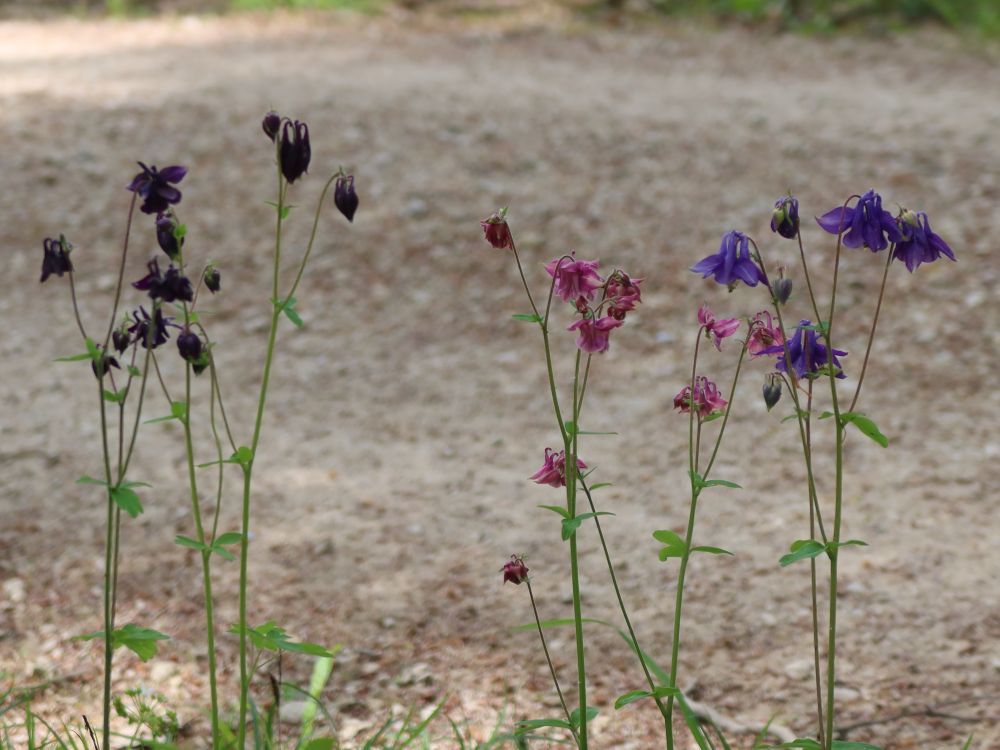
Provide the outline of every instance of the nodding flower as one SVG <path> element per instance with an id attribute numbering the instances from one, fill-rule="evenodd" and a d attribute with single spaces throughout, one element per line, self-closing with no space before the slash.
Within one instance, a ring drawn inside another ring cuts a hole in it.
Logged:
<path id="1" fill-rule="evenodd" d="M 66 241 L 64 236 L 60 235 L 59 239 L 47 238 L 43 240 L 43 260 L 40 280 L 42 284 L 53 274 L 60 277 L 65 273 L 72 273 L 73 267 L 69 256 L 72 246 Z"/>
<path id="2" fill-rule="evenodd" d="M 528 478 L 537 483 L 557 487 L 566 486 L 565 457 L 565 449 L 555 453 L 550 447 L 545 449 L 543 466 L 533 475 Z M 586 464 L 578 458 L 577 463 L 578 468 L 583 469 L 587 468 Z"/>
<path id="3" fill-rule="evenodd" d="M 504 564 L 501 570 L 503 574 L 503 583 L 511 582 L 518 585 L 526 581 L 529 570 L 524 563 L 522 557 L 512 554 L 510 560 Z"/>
<path id="4" fill-rule="evenodd" d="M 762 311 L 757 313 L 751 323 L 747 346 L 747 349 L 751 356 L 759 356 L 765 353 L 773 346 L 784 344 L 784 339 L 780 327 L 768 311 Z"/>
<path id="5" fill-rule="evenodd" d="M 873 253 L 888 248 L 889 242 L 897 243 L 904 238 L 893 215 L 882 208 L 882 197 L 871 189 L 863 194 L 854 207 L 837 207 L 815 219 L 822 229 L 832 234 L 843 234 L 842 241 L 843 245 L 850 248 L 868 247 Z"/>
<path id="6" fill-rule="evenodd" d="M 794 239 L 797 235 L 799 228 L 798 200 L 789 195 L 779 199 L 775 204 L 770 224 L 770 229 L 785 238 Z"/>
<path id="7" fill-rule="evenodd" d="M 311 157 L 311 151 L 308 127 L 304 122 L 284 118 L 282 122 L 279 158 L 282 174 L 289 183 L 293 183 L 307 171 Z"/>
<path id="8" fill-rule="evenodd" d="M 603 287 L 605 282 L 597 272 L 599 261 L 577 260 L 575 256 L 575 252 L 571 252 L 568 258 L 564 256 L 554 259 L 545 265 L 546 272 L 554 278 L 553 293 L 566 302 L 575 302 L 580 296 L 590 301 L 597 290 Z"/>
<path id="9" fill-rule="evenodd" d="M 610 331 L 623 325 L 623 321 L 609 315 L 598 319 L 591 317 L 583 318 L 570 325 L 567 330 L 578 331 L 577 346 L 583 351 L 589 353 L 603 353 L 609 350 L 610 342 Z"/>
<path id="10" fill-rule="evenodd" d="M 951 249 L 942 238 L 931 230 L 926 213 L 904 210 L 897 222 L 904 237 L 893 250 L 893 259 L 902 261 L 911 273 L 923 263 L 932 262 L 943 256 L 955 261 L 956 259 Z"/>
<path id="11" fill-rule="evenodd" d="M 727 405 L 727 400 L 722 397 L 715 383 L 709 380 L 704 376 L 696 376 L 694 386 L 694 394 L 692 399 L 692 390 L 690 384 L 685 386 L 673 399 L 674 407 L 678 409 L 683 413 L 690 413 L 693 407 L 700 418 L 704 418 L 713 412 L 723 410 Z"/>
<path id="12" fill-rule="evenodd" d="M 187 172 L 185 167 L 175 165 L 159 170 L 154 166 L 150 167 L 141 162 L 137 162 L 143 171 L 135 176 L 127 189 L 138 194 L 143 201 L 140 210 L 144 213 L 157 215 L 166 212 L 170 205 L 180 203 L 182 196 L 181 192 L 171 185 L 178 183 L 183 179 Z"/>
<path id="13" fill-rule="evenodd" d="M 167 327 L 172 324 L 170 318 L 165 318 L 160 308 L 156 306 L 152 318 L 143 306 L 132 313 L 134 323 L 128 330 L 134 341 L 138 342 L 143 348 L 154 349 L 166 342 L 169 338 Z"/>
<path id="14" fill-rule="evenodd" d="M 499 249 L 513 249 L 513 243 L 508 224 L 506 221 L 506 209 L 501 209 L 480 222 L 482 228 L 484 232 L 484 238 L 493 247 Z"/>
<path id="15" fill-rule="evenodd" d="M 819 337 L 813 323 L 808 320 L 801 320 L 794 333 L 787 343 L 787 357 L 793 370 L 798 378 L 812 378 L 821 374 L 821 368 L 830 365 L 835 369 L 836 377 L 841 379 L 846 377 L 838 357 L 847 356 L 847 351 L 832 349 L 832 356 L 828 355 L 827 347 L 819 341 Z M 785 353 L 786 344 L 781 343 L 762 350 L 758 354 L 777 354 L 776 369 L 781 372 L 788 372 Z"/>
<path id="16" fill-rule="evenodd" d="M 692 267 L 691 271 L 702 274 L 703 278 L 711 276 L 719 283 L 732 288 L 740 281 L 752 287 L 764 280 L 761 270 L 751 256 L 748 237 L 742 233 L 734 230 L 724 234 L 718 252 L 704 258 Z"/>
<path id="17" fill-rule="evenodd" d="M 707 304 L 703 304 L 698 310 L 697 317 L 699 322 L 705 330 L 705 335 L 712 339 L 717 350 L 721 351 L 721 343 L 723 339 L 733 335 L 740 326 L 740 320 L 735 318 L 733 319 L 717 319 L 707 306 Z"/>
<path id="18" fill-rule="evenodd" d="M 345 217 L 349 222 L 353 222 L 353 218 L 358 207 L 359 203 L 359 199 L 355 191 L 353 175 L 341 175 L 336 179 L 334 194 L 334 202 L 336 207 Z"/>

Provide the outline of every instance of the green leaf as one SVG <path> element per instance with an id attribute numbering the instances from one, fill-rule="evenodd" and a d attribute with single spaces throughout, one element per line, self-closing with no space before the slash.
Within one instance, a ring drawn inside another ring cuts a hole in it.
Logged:
<path id="1" fill-rule="evenodd" d="M 868 543 L 861 540 L 853 539 L 850 540 L 838 542 L 829 541 L 826 546 L 829 551 L 840 547 L 849 546 L 868 546 Z"/>
<path id="2" fill-rule="evenodd" d="M 571 618 L 558 618 L 556 619 L 543 620 L 537 623 L 533 622 L 515 626 L 510 629 L 516 632 L 534 630 L 539 626 L 544 629 L 575 625 L 575 620 Z M 610 627 L 614 627 L 610 623 L 600 620 L 592 618 L 582 618 L 582 623 L 590 623 L 604 625 Z"/>
<path id="3" fill-rule="evenodd" d="M 586 431 L 582 430 L 577 432 L 578 435 L 601 436 L 606 436 L 617 435 L 620 433 L 611 431 Z"/>
<path id="4" fill-rule="evenodd" d="M 103 396 L 104 400 L 113 403 L 122 403 L 127 395 L 128 387 L 124 387 L 116 392 L 105 389 L 103 391 Z"/>
<path id="5" fill-rule="evenodd" d="M 187 228 L 185 224 L 175 223 L 172 232 L 175 239 L 179 242 L 184 239 L 187 233 Z"/>
<path id="6" fill-rule="evenodd" d="M 549 510 L 559 515 L 565 519 L 569 517 L 568 511 L 564 508 L 560 506 L 550 505 L 538 505 L 537 507 L 544 509 Z"/>
<path id="7" fill-rule="evenodd" d="M 883 434 L 872 420 L 863 414 L 852 412 L 846 412 L 841 414 L 841 419 L 844 424 L 851 423 L 861 431 L 865 435 L 877 443 L 884 448 L 888 446 L 889 442 L 888 438 Z"/>
<path id="8" fill-rule="evenodd" d="M 127 365 L 126 368 L 128 373 L 133 377 L 140 377 L 142 373 L 140 369 L 133 365 Z"/>
<path id="9" fill-rule="evenodd" d="M 325 648 L 317 644 L 305 642 L 295 642 L 290 640 L 288 634 L 272 620 L 261 625 L 247 630 L 253 645 L 260 650 L 293 652 L 316 656 L 331 658 L 335 655 Z M 235 624 L 230 628 L 230 632 L 239 633 L 239 625 Z"/>
<path id="10" fill-rule="evenodd" d="M 92 360 L 92 355 L 88 352 L 75 355 L 57 358 L 53 361 L 60 362 L 72 362 L 88 360 Z"/>
<path id="11" fill-rule="evenodd" d="M 243 539 L 242 533 L 238 532 L 228 532 L 218 536 L 215 540 L 214 546 L 235 544 L 242 543 Z"/>
<path id="12" fill-rule="evenodd" d="M 137 517 L 143 510 L 141 503 L 137 494 L 130 487 L 122 486 L 110 488 L 110 494 L 113 501 L 123 510 L 133 518 Z"/>
<path id="13" fill-rule="evenodd" d="M 780 421 L 783 423 L 795 419 L 800 418 L 804 419 L 808 419 L 810 415 L 810 411 L 799 409 L 794 409 L 792 414 L 785 417 Z"/>
<path id="14" fill-rule="evenodd" d="M 656 530 L 652 535 L 654 539 L 666 545 L 659 552 L 659 560 L 664 561 L 672 557 L 683 557 L 687 548 L 685 540 L 678 534 L 671 530 Z"/>
<path id="15" fill-rule="evenodd" d="M 187 417 L 187 404 L 183 401 L 175 401 L 171 403 L 171 414 L 169 415 L 144 421 L 148 424 L 164 422 L 176 419 L 181 421 L 185 421 Z"/>
<path id="16" fill-rule="evenodd" d="M 822 321 L 822 320 L 817 323 L 812 323 L 807 325 L 801 326 L 801 330 L 810 330 L 815 331 L 822 334 L 827 334 L 829 327 L 828 321 Z"/>
<path id="17" fill-rule="evenodd" d="M 326 737 L 328 738 L 317 738 L 309 740 L 303 747 L 302 750 L 334 750 L 335 744 L 335 740 L 332 738 Z"/>
<path id="18" fill-rule="evenodd" d="M 125 481 L 120 484 L 120 486 L 128 488 L 137 487 L 152 487 L 152 485 L 148 483 L 140 481 Z"/>
<path id="19" fill-rule="evenodd" d="M 85 344 L 90 358 L 95 362 L 101 360 L 101 352 L 96 343 L 91 338 L 87 337 L 85 340 Z"/>
<path id="20" fill-rule="evenodd" d="M 810 540 L 798 540 L 791 545 L 789 554 L 782 556 L 779 561 L 780 566 L 784 567 L 800 560 L 815 557 L 827 550 L 821 542 L 809 539 Z"/>
<path id="21" fill-rule="evenodd" d="M 577 427 L 575 423 L 571 420 L 566 420 L 563 425 L 566 433 L 572 438 L 576 434 Z"/>
<path id="22" fill-rule="evenodd" d="M 284 306 L 283 311 L 286 317 L 297 327 L 301 327 L 305 324 L 303 320 L 294 308 L 290 306 Z"/>
<path id="23" fill-rule="evenodd" d="M 689 470 L 687 475 L 691 478 L 693 486 L 697 492 L 704 486 L 704 480 L 702 476 L 697 472 L 693 472 Z"/>
<path id="24" fill-rule="evenodd" d="M 239 464 L 246 465 L 252 462 L 254 458 L 254 451 L 249 447 L 244 445 L 239 447 L 232 457 Z"/>
<path id="25" fill-rule="evenodd" d="M 114 649 L 124 646 L 135 653 L 143 661 L 147 661 L 157 653 L 157 647 L 156 642 L 162 640 L 168 640 L 169 636 L 155 630 L 140 627 L 133 624 L 127 624 L 122 628 L 112 631 L 112 641 Z"/>
<path id="26" fill-rule="evenodd" d="M 970 734 L 969 736 L 963 745 L 961 750 L 970 750 L 974 734 Z"/>
<path id="27" fill-rule="evenodd" d="M 76 482 L 78 484 L 91 484 L 95 485 L 108 486 L 108 483 L 106 481 L 94 478 L 88 475 L 84 475 L 77 479 Z"/>
<path id="28" fill-rule="evenodd" d="M 536 314 L 516 314 L 512 315 L 513 319 L 526 322 L 533 322 L 537 323 L 541 322 L 541 318 Z"/>
<path id="29" fill-rule="evenodd" d="M 717 479 L 712 479 L 702 481 L 702 487 L 707 488 L 707 487 L 720 486 L 730 488 L 743 489 L 739 484 L 727 480 Z"/>
<path id="30" fill-rule="evenodd" d="M 718 410 L 712 412 L 705 417 L 701 420 L 703 424 L 722 418 L 725 414 L 725 410 Z"/>
<path id="31" fill-rule="evenodd" d="M 233 561 L 236 560 L 236 556 L 228 550 L 224 548 L 217 545 L 214 545 L 209 548 L 211 552 L 217 553 L 218 554 L 225 559 L 229 561 Z"/>
<path id="32" fill-rule="evenodd" d="M 578 727 L 581 725 L 580 710 L 581 709 L 577 708 L 571 712 L 570 717 L 573 727 Z M 588 723 L 594 719 L 599 713 L 598 709 L 587 705 L 585 715 L 585 719 Z"/>
<path id="33" fill-rule="evenodd" d="M 688 704 L 686 699 L 683 693 L 679 693 L 677 697 L 680 708 L 684 719 L 696 742 L 701 750 L 711 750 L 712 746 L 707 740 L 702 729 L 700 721 Z"/>
<path id="34" fill-rule="evenodd" d="M 201 551 L 209 549 L 208 546 L 192 538 L 181 535 L 177 535 L 174 540 L 176 544 L 193 549 Z"/>
<path id="35" fill-rule="evenodd" d="M 883 749 L 872 744 L 861 742 L 855 742 L 838 740 L 834 740 L 832 744 L 832 750 L 881 750 Z"/>
<path id="36" fill-rule="evenodd" d="M 822 745 L 815 740 L 808 738 L 798 739 L 775 746 L 781 748 L 798 748 L 804 750 L 822 750 Z"/>
<path id="37" fill-rule="evenodd" d="M 617 710 L 628 704 L 645 698 L 656 697 L 676 696 L 680 694 L 680 689 L 666 686 L 657 686 L 654 691 L 642 690 L 637 690 L 631 691 L 619 697 L 615 702 L 614 707 Z"/>
<path id="38" fill-rule="evenodd" d="M 583 521 L 596 516 L 609 515 L 614 515 L 614 513 L 608 512 L 587 512 L 589 513 L 580 514 L 572 518 L 564 518 L 562 525 L 562 538 L 564 541 L 572 537 L 578 528 L 582 525 Z"/>
<path id="39" fill-rule="evenodd" d="M 834 413 L 830 411 L 824 411 L 819 415 L 818 419 L 823 420 L 831 417 L 834 416 Z"/>
<path id="40" fill-rule="evenodd" d="M 613 486 L 613 483 L 607 482 L 601 482 L 603 483 L 598 483 L 588 487 L 588 489 L 592 492 L 605 487 Z"/>
<path id="41" fill-rule="evenodd" d="M 709 546 L 696 546 L 690 551 L 695 552 L 703 552 L 715 555 L 728 555 L 733 556 L 733 553 L 721 548 Z"/>
<path id="42" fill-rule="evenodd" d="M 519 721 L 516 725 L 514 734 L 521 735 L 536 729 L 548 727 L 571 729 L 574 727 L 567 721 L 558 719 L 537 719 L 535 720 L 529 720 Z"/>

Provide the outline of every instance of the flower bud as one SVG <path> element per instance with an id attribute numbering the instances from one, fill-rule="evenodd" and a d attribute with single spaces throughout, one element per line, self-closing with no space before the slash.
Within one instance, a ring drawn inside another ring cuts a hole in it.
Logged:
<path id="1" fill-rule="evenodd" d="M 778 200 L 775 204 L 770 225 L 771 229 L 782 237 L 793 239 L 797 236 L 799 228 L 798 200 L 791 196 L 787 196 Z"/>
<path id="2" fill-rule="evenodd" d="M 777 377 L 773 375 L 769 375 L 763 386 L 763 398 L 768 411 L 769 411 L 777 404 L 781 397 L 782 393 L 781 381 Z"/>
<path id="3" fill-rule="evenodd" d="M 503 575 L 503 583 L 510 582 L 518 585 L 527 580 L 528 569 L 521 558 L 516 555 L 512 555 L 509 561 L 505 563 L 502 569 Z"/>
<path id="4" fill-rule="evenodd" d="M 114 347 L 119 354 L 123 354 L 131 342 L 131 338 L 127 330 L 123 326 L 123 328 L 115 330 L 112 335 Z"/>
<path id="5" fill-rule="evenodd" d="M 184 241 L 182 237 L 179 241 L 175 233 L 177 225 L 173 217 L 169 215 L 162 215 L 156 222 L 156 226 L 157 240 L 160 247 L 173 261 L 177 261 L 180 255 L 181 248 Z"/>
<path id="6" fill-rule="evenodd" d="M 202 352 L 202 344 L 200 339 L 197 334 L 189 330 L 186 330 L 177 337 L 177 344 L 178 350 L 183 359 L 190 361 L 197 360 Z"/>
<path id="7" fill-rule="evenodd" d="M 92 360 L 91 365 L 94 375 L 100 380 L 106 375 L 110 367 L 114 367 L 120 370 L 120 366 L 115 358 L 107 354 L 100 345 L 97 345 L 98 350 L 100 350 L 100 354 L 99 358 Z"/>
<path id="8" fill-rule="evenodd" d="M 215 293 L 219 291 L 221 287 L 221 278 L 220 273 L 217 268 L 211 266 L 205 269 L 203 280 L 206 287 L 213 293 Z"/>
<path id="9" fill-rule="evenodd" d="M 262 126 L 263 132 L 274 142 L 281 126 L 281 117 L 275 111 L 271 110 L 263 117 Z"/>
<path id="10" fill-rule="evenodd" d="M 792 280 L 787 278 L 780 278 L 773 283 L 773 291 L 775 298 L 779 304 L 785 304 L 788 300 L 792 292 L 793 284 Z"/>
<path id="11" fill-rule="evenodd" d="M 339 211 L 351 222 L 359 204 L 359 200 L 354 188 L 354 175 L 341 175 L 336 181 L 334 195 L 334 202 Z"/>
<path id="12" fill-rule="evenodd" d="M 505 209 L 493 214 L 485 220 L 481 221 L 481 226 L 483 230 L 486 241 L 494 247 L 499 249 L 512 248 L 513 244 L 508 225 L 505 218 Z"/>

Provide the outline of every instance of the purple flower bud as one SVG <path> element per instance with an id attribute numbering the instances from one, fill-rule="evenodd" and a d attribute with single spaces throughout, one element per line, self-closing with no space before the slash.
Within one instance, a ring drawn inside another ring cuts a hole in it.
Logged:
<path id="1" fill-rule="evenodd" d="M 354 175 L 339 176 L 335 183 L 334 201 L 337 208 L 347 218 L 349 222 L 353 222 L 353 217 L 359 205 L 359 200 L 354 187 Z"/>
<path id="2" fill-rule="evenodd" d="M 161 249 L 169 256 L 172 261 L 178 260 L 184 241 L 183 237 L 178 241 L 175 231 L 177 224 L 172 215 L 168 214 L 164 214 L 157 219 L 156 224 L 157 241 Z"/>
<path id="3" fill-rule="evenodd" d="M 763 387 L 763 398 L 768 411 L 769 411 L 777 404 L 781 397 L 782 393 L 782 387 L 780 379 L 776 375 L 772 374 L 767 377 Z"/>
<path id="4" fill-rule="evenodd" d="M 508 225 L 505 218 L 506 211 L 502 210 L 479 222 L 483 230 L 485 239 L 495 248 L 500 249 L 512 248 L 513 244 Z"/>
<path id="5" fill-rule="evenodd" d="M 123 354 L 131 343 L 131 338 L 127 330 L 123 327 L 114 331 L 112 337 L 114 347 L 119 354 Z"/>
<path id="6" fill-rule="evenodd" d="M 274 110 L 270 110 L 263 119 L 262 125 L 263 132 L 274 142 L 281 126 L 281 117 Z"/>
<path id="7" fill-rule="evenodd" d="M 289 183 L 293 183 L 307 171 L 311 157 L 311 152 L 308 127 L 305 123 L 297 120 L 292 121 L 285 117 L 282 128 L 279 157 L 282 174 Z"/>
<path id="8" fill-rule="evenodd" d="M 511 582 L 518 585 L 526 581 L 529 570 L 524 563 L 522 558 L 516 555 L 512 555 L 509 561 L 505 563 L 501 570 L 503 573 L 503 583 Z"/>
<path id="9" fill-rule="evenodd" d="M 209 267 L 205 270 L 203 279 L 205 285 L 213 294 L 218 292 L 221 287 L 221 278 L 220 273 L 216 267 Z"/>
<path id="10" fill-rule="evenodd" d="M 60 235 L 59 239 L 46 238 L 43 242 L 43 261 L 40 282 L 45 282 L 50 275 L 54 274 L 60 277 L 67 272 L 72 273 L 73 267 L 69 256 L 72 246 L 66 241 L 64 236 Z"/>
<path id="11" fill-rule="evenodd" d="M 788 300 L 792 292 L 793 284 L 792 280 L 787 278 L 780 278 L 773 283 L 773 294 L 778 303 L 785 304 Z"/>
<path id="12" fill-rule="evenodd" d="M 177 344 L 178 350 L 183 359 L 190 361 L 197 360 L 200 356 L 202 352 L 202 342 L 196 333 L 187 329 L 177 337 Z"/>
<path id="13" fill-rule="evenodd" d="M 789 195 L 778 200 L 775 205 L 770 224 L 771 229 L 782 237 L 793 239 L 797 236 L 799 228 L 798 202 L 796 198 Z"/>
<path id="14" fill-rule="evenodd" d="M 171 166 L 158 171 L 155 166 L 147 167 L 143 162 L 138 162 L 143 171 L 136 175 L 127 189 L 138 194 L 143 200 L 140 210 L 144 213 L 151 214 L 160 214 L 166 212 L 170 205 L 179 203 L 182 197 L 181 192 L 170 184 L 177 184 L 186 176 L 187 168 L 180 166 Z"/>
<path id="15" fill-rule="evenodd" d="M 101 352 L 99 358 L 91 361 L 91 365 L 93 373 L 98 380 L 102 380 L 110 367 L 120 368 L 119 364 L 115 358 L 104 352 L 102 345 L 97 345 L 98 350 Z"/>

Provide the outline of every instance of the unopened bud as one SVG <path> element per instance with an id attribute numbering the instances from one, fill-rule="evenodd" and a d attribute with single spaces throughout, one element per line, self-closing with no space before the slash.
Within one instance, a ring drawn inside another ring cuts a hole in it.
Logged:
<path id="1" fill-rule="evenodd" d="M 762 389 L 764 401 L 769 412 L 780 400 L 782 393 L 781 381 L 773 375 L 769 375 Z"/>
<path id="2" fill-rule="evenodd" d="M 780 278 L 774 282 L 773 287 L 774 296 L 778 303 L 784 305 L 788 300 L 792 292 L 793 284 L 792 280 L 787 278 Z"/>

